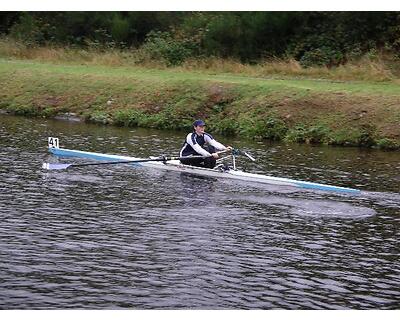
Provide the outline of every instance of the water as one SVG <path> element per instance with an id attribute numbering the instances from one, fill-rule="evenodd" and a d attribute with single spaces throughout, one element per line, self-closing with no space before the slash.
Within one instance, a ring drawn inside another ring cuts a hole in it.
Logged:
<path id="1" fill-rule="evenodd" d="M 66 171 L 45 171 L 40 168 L 43 161 L 57 161 L 47 153 L 47 136 L 58 136 L 62 147 L 74 149 L 140 156 L 177 154 L 185 133 L 106 127 L 76 123 L 0 116 L 0 309 L 117 309 L 121 308 L 146 309 L 395 309 L 400 307 L 400 270 L 399 247 L 400 207 L 400 152 L 262 143 L 220 138 L 221 142 L 251 151 L 258 161 L 253 163 L 240 160 L 239 165 L 248 171 L 362 189 L 361 195 L 338 194 L 199 177 L 121 165 L 82 167 Z M 87 162 L 81 158 L 74 162 Z"/>

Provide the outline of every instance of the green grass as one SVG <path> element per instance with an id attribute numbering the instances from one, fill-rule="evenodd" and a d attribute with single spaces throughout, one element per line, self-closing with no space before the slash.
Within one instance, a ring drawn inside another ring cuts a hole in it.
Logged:
<path id="1" fill-rule="evenodd" d="M 1 66 L 1 70 L 13 72 L 22 70 L 37 71 L 43 74 L 49 73 L 53 74 L 74 75 L 93 77 L 106 77 L 109 79 L 113 77 L 121 79 L 125 78 L 153 82 L 156 80 L 162 82 L 199 81 L 207 81 L 220 82 L 226 84 L 251 85 L 259 87 L 263 89 L 286 90 L 306 91 L 356 93 L 377 94 L 393 95 L 400 96 L 399 83 L 391 81 L 383 82 L 349 81 L 337 81 L 326 79 L 280 79 L 256 77 L 251 77 L 243 75 L 223 74 L 218 75 L 206 74 L 203 72 L 148 69 L 140 67 L 115 67 L 84 65 L 63 65 L 22 60 L 16 60 L 0 59 Z"/>
<path id="2" fill-rule="evenodd" d="M 150 69 L 132 66 L 74 65 L 70 62 L 66 65 L 25 60 L 0 59 L 0 83 L 3 89 L 0 95 L 0 108 L 16 114 L 49 117 L 68 112 L 73 112 L 89 121 L 104 124 L 151 127 L 165 129 L 190 130 L 190 125 L 195 118 L 203 118 L 209 121 L 211 131 L 222 134 L 244 136 L 256 139 L 284 140 L 311 143 L 370 146 L 395 149 L 400 145 L 400 127 L 395 119 L 400 119 L 400 91 L 396 81 L 377 82 L 365 81 L 335 81 L 324 79 L 266 78 L 233 74 L 217 74 L 179 69 Z"/>

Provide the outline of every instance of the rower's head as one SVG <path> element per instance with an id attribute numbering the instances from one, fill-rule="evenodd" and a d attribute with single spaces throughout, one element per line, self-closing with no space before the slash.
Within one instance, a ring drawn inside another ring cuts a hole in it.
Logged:
<path id="1" fill-rule="evenodd" d="M 196 120 L 195 122 L 194 120 L 193 127 L 194 131 L 198 134 L 203 134 L 205 131 L 205 125 L 206 125 L 204 121 L 202 120 Z"/>

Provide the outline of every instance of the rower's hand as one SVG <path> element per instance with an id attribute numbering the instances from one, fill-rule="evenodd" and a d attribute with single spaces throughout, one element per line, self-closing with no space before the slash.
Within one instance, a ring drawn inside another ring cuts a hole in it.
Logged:
<path id="1" fill-rule="evenodd" d="M 233 150 L 233 147 L 229 146 L 228 147 L 227 145 L 226 150 L 231 151 Z"/>
<path id="2" fill-rule="evenodd" d="M 212 153 L 211 155 L 216 159 L 220 158 L 219 157 L 218 153 Z"/>

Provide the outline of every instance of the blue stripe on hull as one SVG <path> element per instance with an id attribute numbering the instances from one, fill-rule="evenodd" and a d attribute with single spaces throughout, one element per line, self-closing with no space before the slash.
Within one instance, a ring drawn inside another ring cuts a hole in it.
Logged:
<path id="1" fill-rule="evenodd" d="M 352 193 L 358 193 L 361 191 L 360 190 L 349 188 L 340 187 L 327 185 L 316 184 L 305 182 L 300 182 L 294 181 L 298 187 L 309 189 L 313 189 L 325 191 L 345 192 Z"/>

